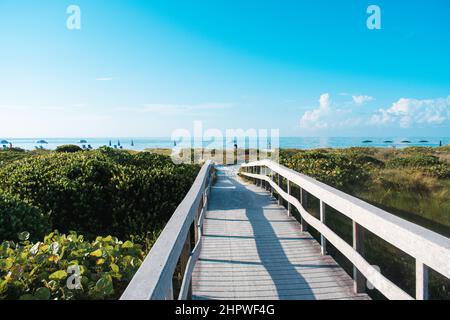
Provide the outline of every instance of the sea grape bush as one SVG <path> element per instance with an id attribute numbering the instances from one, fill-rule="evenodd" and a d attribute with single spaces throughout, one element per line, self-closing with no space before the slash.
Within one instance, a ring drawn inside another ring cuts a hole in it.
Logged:
<path id="1" fill-rule="evenodd" d="M 118 298 L 131 279 L 163 227 L 190 188 L 199 170 L 199 166 L 186 164 L 174 165 L 169 157 L 146 152 L 136 153 L 108 148 L 79 152 L 72 148 L 64 148 L 56 152 L 25 152 L 1 151 L 0 156 L 0 273 L 0 299 L 103 299 Z M 78 266 L 81 273 L 81 289 L 77 290 L 65 285 L 69 276 L 69 267 Z M 49 232 L 56 229 L 63 233 Z M 14 242 L 19 234 L 20 242 Z M 110 234 L 114 236 L 101 237 Z M 127 240 L 122 242 L 117 238 Z"/>
<path id="2" fill-rule="evenodd" d="M 355 147 L 344 149 L 318 149 L 309 151 L 289 149 L 280 151 L 281 164 L 282 164 L 292 169 L 315 178 L 320 181 L 342 190 L 349 191 L 363 187 L 378 170 L 389 169 L 410 169 L 415 170 L 429 176 L 441 179 L 446 179 L 450 178 L 450 164 L 441 160 L 435 155 L 429 154 L 434 149 L 422 148 L 410 148 L 400 151 L 391 150 L 393 151 L 388 153 L 389 158 L 385 161 L 381 160 L 383 150 L 374 148 Z"/>
<path id="3" fill-rule="evenodd" d="M 399 168 L 408 167 L 425 167 L 439 164 L 440 162 L 438 157 L 432 155 L 424 154 L 413 154 L 405 157 L 397 157 L 390 160 L 387 162 L 388 167 L 396 168 L 401 167 Z"/>
<path id="4" fill-rule="evenodd" d="M 55 232 L 51 233 L 44 237 L 43 241 L 33 243 L 27 240 L 29 233 L 23 232 L 19 242 L 7 241 L 3 242 L 0 247 L 0 299 L 46 300 L 51 299 L 63 300 L 82 299 L 113 299 L 118 298 L 144 259 L 144 252 L 140 246 L 129 241 L 123 242 L 112 236 L 98 237 L 90 242 L 85 240 L 83 236 L 73 232 L 66 235 Z M 70 266 L 76 266 L 80 272 L 79 284 L 78 288 L 66 286 L 70 280 L 68 271 Z"/>
<path id="5" fill-rule="evenodd" d="M 107 147 L 100 150 L 71 153 L 51 153 L 29 157 L 12 162 L 0 168 L 0 194 L 12 196 L 36 208 L 49 217 L 52 228 L 67 232 L 73 229 L 91 238 L 103 234 L 112 234 L 122 239 L 134 236 L 145 237 L 147 230 L 153 230 L 164 225 L 190 188 L 199 170 L 199 165 L 174 165 L 169 157 L 144 152 L 135 154 L 123 151 L 116 151 Z"/>
<path id="6" fill-rule="evenodd" d="M 72 145 L 68 144 L 70 145 L 62 145 L 57 147 L 55 151 L 58 152 L 65 152 L 70 153 L 83 151 L 83 149 L 77 145 Z"/>
<path id="7" fill-rule="evenodd" d="M 46 215 L 39 209 L 13 197 L 0 194 L 0 241 L 14 239 L 16 239 L 18 234 L 26 230 L 31 233 L 34 239 L 42 238 L 45 234 L 51 230 L 51 226 L 48 215 Z"/>
<path id="8" fill-rule="evenodd" d="M 346 154 L 340 153 L 333 153 L 323 150 L 315 151 L 308 151 L 298 152 L 294 154 L 291 153 L 287 156 L 281 153 L 281 164 L 282 164 L 292 169 L 315 178 L 320 181 L 340 189 L 347 190 L 354 187 L 366 178 L 369 173 L 360 164 L 358 159 Z"/>
<path id="9" fill-rule="evenodd" d="M 16 150 L 6 149 L 8 150 L 0 150 L 0 167 L 1 167 L 9 163 L 19 159 L 25 158 L 28 154 L 24 150 L 20 149 Z"/>
<path id="10" fill-rule="evenodd" d="M 414 154 L 414 153 L 404 157 L 397 157 L 392 159 L 387 162 L 387 167 L 392 168 L 413 168 L 422 170 L 427 175 L 439 178 L 444 179 L 450 178 L 450 164 L 442 162 L 439 158 L 433 155 L 427 154 Z"/>

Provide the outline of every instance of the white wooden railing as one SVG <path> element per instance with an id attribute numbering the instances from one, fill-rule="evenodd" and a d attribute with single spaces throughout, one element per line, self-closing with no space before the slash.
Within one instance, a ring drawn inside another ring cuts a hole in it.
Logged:
<path id="1" fill-rule="evenodd" d="M 168 222 L 147 256 L 127 287 L 120 300 L 174 300 L 173 280 L 177 265 L 181 270 L 183 277 L 178 299 L 189 299 L 191 294 L 191 278 L 193 269 L 200 252 L 202 241 L 201 233 L 204 216 L 207 207 L 212 179 L 213 167 L 212 163 L 208 159 L 202 167 L 189 191 Z M 191 250 L 191 226 L 194 226 L 195 247 Z"/>
<path id="2" fill-rule="evenodd" d="M 388 279 L 364 258 L 363 236 L 364 230 L 368 230 L 414 258 L 416 262 L 416 299 L 428 299 L 428 268 L 432 269 L 449 279 L 450 275 L 450 239 L 415 224 L 407 221 L 307 176 L 285 167 L 269 160 L 263 160 L 241 165 L 241 174 L 247 177 L 256 179 L 257 184 L 263 184 L 275 192 L 288 203 L 288 214 L 290 214 L 291 206 L 295 207 L 301 216 L 302 229 L 309 225 L 319 232 L 321 236 L 321 248 L 322 254 L 326 254 L 326 243 L 329 242 L 353 264 L 354 290 L 359 293 L 365 291 L 365 281 L 368 281 L 388 299 L 414 299 L 412 297 Z M 326 205 L 335 209 L 353 221 L 353 245 L 348 244 L 326 225 Z M 303 207 L 304 195 L 309 193 L 320 200 L 320 220 L 313 216 Z M 291 182 L 300 188 L 300 201 L 295 197 L 291 195 Z M 287 192 L 284 191 L 280 185 L 280 176 L 287 180 Z M 273 181 L 274 172 L 278 177 L 278 182 Z"/>

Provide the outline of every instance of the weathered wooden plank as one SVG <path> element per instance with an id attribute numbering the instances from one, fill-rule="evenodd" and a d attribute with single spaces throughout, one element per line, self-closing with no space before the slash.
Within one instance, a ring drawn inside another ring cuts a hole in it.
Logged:
<path id="1" fill-rule="evenodd" d="M 302 232 L 300 224 L 293 218 L 287 215 L 287 210 L 279 205 L 270 198 L 270 193 L 255 186 L 240 182 L 233 174 L 219 175 L 218 185 L 233 185 L 234 189 L 212 189 L 210 206 L 205 216 L 204 225 L 203 245 L 192 275 L 193 299 L 336 299 L 345 297 L 356 298 L 361 297 L 353 293 L 353 279 L 329 256 L 321 255 L 321 247 L 308 233 Z"/>

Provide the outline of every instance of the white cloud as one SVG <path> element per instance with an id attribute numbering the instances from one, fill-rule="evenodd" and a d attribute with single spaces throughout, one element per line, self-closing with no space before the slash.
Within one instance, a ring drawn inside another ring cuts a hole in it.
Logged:
<path id="1" fill-rule="evenodd" d="M 318 108 L 306 111 L 300 119 L 300 127 L 304 129 L 310 129 L 317 130 L 335 128 L 352 127 L 360 125 L 363 120 L 361 117 L 356 117 L 352 116 L 353 110 L 344 106 L 343 108 L 332 102 L 330 94 L 325 93 L 320 96 Z"/>
<path id="2" fill-rule="evenodd" d="M 353 96 L 355 104 L 331 102 L 330 94 L 326 93 L 321 95 L 319 102 L 319 106 L 310 110 L 304 112 L 300 120 L 300 128 L 305 129 L 316 130 L 335 129 L 353 127 L 384 126 L 394 128 L 426 128 L 450 122 L 450 96 L 445 98 L 427 99 L 422 100 L 410 98 L 402 98 L 395 102 L 388 108 L 382 108 L 372 111 L 369 109 L 361 109 L 354 106 L 371 100 L 372 98 L 368 96 Z"/>
<path id="3" fill-rule="evenodd" d="M 324 120 L 330 112 L 331 99 L 329 93 L 325 93 L 320 96 L 319 103 L 319 107 L 315 109 L 307 111 L 304 113 L 300 121 L 300 126 L 303 128 L 324 128 L 328 126 L 328 123 Z"/>
<path id="4" fill-rule="evenodd" d="M 422 100 L 406 98 L 400 98 L 397 102 L 393 103 L 391 107 L 386 109 L 380 109 L 371 117 L 370 122 L 371 124 L 382 125 L 398 125 L 402 128 L 409 128 L 415 125 L 434 125 L 441 124 L 450 119 L 450 95 L 446 98 L 428 99 Z"/>
<path id="5" fill-rule="evenodd" d="M 352 98 L 355 104 L 361 105 L 363 104 L 371 101 L 375 99 L 371 96 L 365 95 L 353 95 Z"/>

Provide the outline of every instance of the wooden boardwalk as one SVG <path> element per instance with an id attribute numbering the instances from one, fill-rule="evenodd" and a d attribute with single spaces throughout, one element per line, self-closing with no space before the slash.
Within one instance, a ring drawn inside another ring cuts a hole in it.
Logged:
<path id="1" fill-rule="evenodd" d="M 278 205 L 268 192 L 254 185 L 245 183 L 236 176 L 237 167 L 218 167 L 218 181 L 212 188 L 209 206 L 204 223 L 203 245 L 192 275 L 192 299 L 302 299 L 306 300 L 321 299 L 368 299 L 367 294 L 354 294 L 352 278 L 329 256 L 321 256 L 320 245 L 306 232 L 301 232 L 300 225 L 294 218 L 288 216 L 285 208 Z"/>

